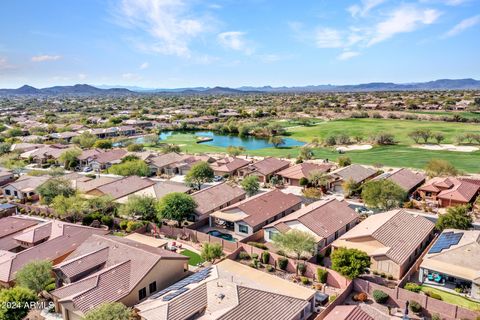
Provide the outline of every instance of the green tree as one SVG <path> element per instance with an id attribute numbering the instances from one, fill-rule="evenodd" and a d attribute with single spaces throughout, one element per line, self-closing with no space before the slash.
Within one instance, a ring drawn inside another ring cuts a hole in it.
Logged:
<path id="1" fill-rule="evenodd" d="M 132 152 L 139 152 L 143 151 L 144 147 L 143 144 L 134 143 L 127 145 L 127 151 Z"/>
<path id="2" fill-rule="evenodd" d="M 346 156 L 340 156 L 337 161 L 338 161 L 338 163 L 340 167 L 344 167 L 348 166 L 352 164 L 352 162 L 350 158 Z"/>
<path id="3" fill-rule="evenodd" d="M 348 179 L 348 180 L 343 182 L 342 184 L 343 192 L 346 197 L 350 197 L 359 192 L 361 188 L 360 184 L 356 182 L 352 179 Z"/>
<path id="4" fill-rule="evenodd" d="M 250 196 L 254 195 L 259 191 L 260 185 L 259 181 L 257 176 L 253 175 L 249 175 L 242 180 L 241 183 L 242 188 L 244 189 L 248 196 Z"/>
<path id="5" fill-rule="evenodd" d="M 277 148 L 281 145 L 283 145 L 285 142 L 283 138 L 279 136 L 271 136 L 269 139 L 269 143 L 273 144 L 274 147 Z"/>
<path id="6" fill-rule="evenodd" d="M 54 282 L 54 278 L 52 276 L 52 262 L 45 260 L 41 261 L 34 261 L 26 264 L 17 272 L 16 277 L 16 285 L 27 288 L 37 293 L 38 293 L 45 289 L 46 286 Z"/>
<path id="7" fill-rule="evenodd" d="M 158 220 L 165 219 L 174 220 L 178 222 L 178 226 L 180 226 L 182 221 L 189 216 L 193 214 L 195 209 L 197 205 L 195 201 L 191 196 L 184 193 L 178 192 L 173 192 L 166 195 L 161 199 L 158 204 L 157 211 Z"/>
<path id="8" fill-rule="evenodd" d="M 82 148 L 85 149 L 89 149 L 93 147 L 97 139 L 97 137 L 91 133 L 86 131 L 85 131 L 78 136 L 73 138 L 72 142 L 78 145 Z"/>
<path id="9" fill-rule="evenodd" d="M 308 180 L 312 186 L 318 188 L 323 187 L 327 185 L 329 180 L 327 174 L 318 170 L 314 170 L 310 172 L 308 176 Z"/>
<path id="10" fill-rule="evenodd" d="M 179 146 L 178 145 L 170 144 L 166 144 L 161 147 L 161 148 L 162 153 L 170 153 L 174 152 L 175 153 L 179 153 L 181 150 Z"/>
<path id="11" fill-rule="evenodd" d="M 313 149 L 307 146 L 304 146 L 300 148 L 299 154 L 299 158 L 306 160 L 312 159 L 314 156 Z"/>
<path id="12" fill-rule="evenodd" d="M 208 182 L 212 182 L 214 178 L 214 173 L 213 169 L 209 166 L 207 162 L 202 161 L 193 165 L 186 175 L 185 178 L 185 183 L 190 186 L 198 190 L 201 188 L 202 184 Z"/>
<path id="13" fill-rule="evenodd" d="M 52 203 L 53 199 L 58 196 L 61 195 L 65 197 L 68 197 L 75 194 L 75 190 L 71 187 L 71 182 L 63 178 L 59 177 L 50 179 L 38 187 L 37 191 L 41 198 L 42 203 L 48 204 Z"/>
<path id="14" fill-rule="evenodd" d="M 365 273 L 366 269 L 370 267 L 371 263 L 370 258 L 366 253 L 360 250 L 356 249 L 339 248 L 334 250 L 331 256 L 332 265 L 332 269 L 338 272 L 349 279 L 353 279 L 364 273 Z"/>
<path id="15" fill-rule="evenodd" d="M 431 159 L 427 164 L 425 168 L 426 173 L 430 177 L 452 176 L 458 175 L 459 173 L 457 169 L 449 162 L 445 160 L 437 159 Z"/>
<path id="16" fill-rule="evenodd" d="M 437 143 L 437 144 L 441 144 L 441 142 L 445 140 L 445 137 L 441 132 L 437 132 L 436 134 L 435 132 L 433 136 Z"/>
<path id="17" fill-rule="evenodd" d="M 472 227 L 473 218 L 469 211 L 469 207 L 463 205 L 461 206 L 456 206 L 448 208 L 446 213 L 440 215 L 436 223 L 436 228 L 441 231 L 445 229 L 456 229 L 467 230 Z"/>
<path id="18" fill-rule="evenodd" d="M 379 180 L 371 181 L 364 184 L 362 188 L 361 196 L 366 205 L 370 207 L 384 210 L 388 210 L 400 207 L 403 202 L 406 198 L 407 194 L 398 184 L 390 180 L 384 179 Z"/>
<path id="19" fill-rule="evenodd" d="M 81 152 L 81 150 L 77 149 L 71 149 L 62 153 L 59 158 L 59 161 L 63 163 L 65 169 L 68 170 L 73 168 L 77 165 L 78 161 L 78 157 L 80 156 Z"/>
<path id="20" fill-rule="evenodd" d="M 134 217 L 135 216 L 140 216 L 142 220 L 154 221 L 157 217 L 157 208 L 158 202 L 155 198 L 148 196 L 140 196 L 134 195 L 129 197 L 126 203 L 120 206 L 119 210 L 119 214 L 122 216 Z"/>
<path id="21" fill-rule="evenodd" d="M 31 303 L 37 301 L 37 297 L 35 293 L 28 288 L 20 287 L 15 287 L 7 289 L 0 289 L 0 319 L 11 320 L 20 320 L 24 319 L 30 310 L 29 305 Z"/>
<path id="22" fill-rule="evenodd" d="M 127 161 L 117 164 L 112 165 L 111 167 L 107 169 L 108 173 L 125 176 L 134 176 L 132 175 L 141 176 L 149 176 L 151 172 L 150 167 L 142 160 L 133 160 Z"/>
<path id="23" fill-rule="evenodd" d="M 217 259 L 221 258 L 223 255 L 223 250 L 221 245 L 217 243 L 210 243 L 206 242 L 202 244 L 201 256 L 205 261 L 213 262 Z"/>
<path id="24" fill-rule="evenodd" d="M 89 208 L 87 200 L 76 194 L 75 195 L 69 196 L 59 195 L 54 198 L 51 204 L 51 206 L 55 212 L 56 215 L 61 218 L 71 217 L 75 221 L 81 220 L 84 214 L 88 213 Z"/>
<path id="25" fill-rule="evenodd" d="M 297 261 L 305 254 L 312 255 L 315 247 L 316 242 L 314 237 L 309 233 L 296 229 L 292 229 L 282 233 L 278 233 L 273 236 L 273 242 L 277 247 L 286 252 L 295 254 Z M 297 264 L 297 272 L 298 270 L 298 262 Z"/>
<path id="26" fill-rule="evenodd" d="M 112 141 L 108 139 L 98 139 L 100 140 L 96 140 L 93 146 L 94 148 L 107 149 L 111 149 L 113 145 L 112 146 Z"/>
<path id="27" fill-rule="evenodd" d="M 98 306 L 94 309 L 86 313 L 84 320 L 129 320 L 134 319 L 132 309 L 128 308 L 123 304 L 119 302 L 107 302 L 109 303 L 104 303 Z"/>

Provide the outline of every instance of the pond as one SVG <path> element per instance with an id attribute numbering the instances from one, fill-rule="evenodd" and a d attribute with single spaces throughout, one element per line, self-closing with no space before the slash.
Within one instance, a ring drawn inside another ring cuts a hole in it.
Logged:
<path id="1" fill-rule="evenodd" d="M 268 140 L 251 136 L 241 137 L 234 135 L 227 135 L 216 133 L 212 131 L 197 131 L 195 132 L 188 132 L 190 134 L 203 138 L 209 138 L 205 140 L 207 141 L 199 142 L 200 143 L 212 146 L 220 147 L 237 146 L 241 146 L 248 150 L 253 150 L 273 147 L 273 144 L 269 143 Z M 302 146 L 306 143 L 290 138 L 283 137 L 284 143 L 280 147 L 291 147 Z M 168 131 L 160 133 L 160 140 L 167 140 L 171 135 L 185 134 L 186 132 L 172 131 Z"/>

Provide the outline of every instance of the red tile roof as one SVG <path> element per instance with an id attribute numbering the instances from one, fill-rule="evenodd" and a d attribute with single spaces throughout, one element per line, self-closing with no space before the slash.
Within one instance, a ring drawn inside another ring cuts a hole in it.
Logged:
<path id="1" fill-rule="evenodd" d="M 227 206 L 227 203 L 232 204 L 235 199 L 245 197 L 246 192 L 242 189 L 236 186 L 231 185 L 225 182 L 197 191 L 191 195 L 197 204 L 195 211 L 199 216 L 207 214 L 218 208 L 223 206 Z"/>
<path id="2" fill-rule="evenodd" d="M 291 162 L 272 157 L 269 157 L 249 165 L 248 167 L 249 171 L 254 172 L 258 172 L 261 174 L 266 176 L 283 169 L 289 166 Z"/>
<path id="3" fill-rule="evenodd" d="M 317 171 L 320 172 L 328 172 L 335 165 L 331 164 L 325 164 L 305 163 L 300 163 L 276 173 L 280 176 L 287 177 L 285 178 L 295 179 L 308 178 L 311 172 Z"/>
<path id="4" fill-rule="evenodd" d="M 130 176 L 122 179 L 116 180 L 106 184 L 102 185 L 96 189 L 106 195 L 109 195 L 115 199 L 118 199 L 146 188 L 154 185 L 156 182 L 146 178 L 142 178 L 137 176 Z"/>

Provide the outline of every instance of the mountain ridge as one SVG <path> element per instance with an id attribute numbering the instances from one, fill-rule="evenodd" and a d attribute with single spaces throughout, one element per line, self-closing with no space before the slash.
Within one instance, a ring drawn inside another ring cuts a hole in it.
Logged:
<path id="1" fill-rule="evenodd" d="M 470 78 L 464 79 L 440 79 L 426 82 L 406 83 L 380 82 L 374 82 L 351 85 L 333 85 L 329 84 L 323 85 L 291 86 L 293 87 L 283 86 L 279 87 L 265 86 L 260 87 L 250 86 L 245 86 L 234 88 L 218 86 L 214 87 L 206 87 L 176 88 L 172 89 L 113 86 L 104 85 L 96 86 L 85 84 L 79 84 L 68 86 L 56 86 L 39 89 L 29 85 L 24 85 L 16 89 L 0 89 L 0 96 L 11 95 L 92 95 L 121 95 L 150 94 L 211 95 L 245 94 L 252 93 L 296 93 L 347 92 L 402 91 L 443 90 L 463 90 L 480 89 L 480 81 Z"/>

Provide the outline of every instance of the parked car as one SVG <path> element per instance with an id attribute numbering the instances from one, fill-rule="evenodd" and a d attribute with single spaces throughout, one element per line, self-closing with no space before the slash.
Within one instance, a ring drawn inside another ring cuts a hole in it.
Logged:
<path id="1" fill-rule="evenodd" d="M 82 171 L 85 172 L 91 172 L 93 169 L 90 167 L 84 167 Z"/>
<path id="2" fill-rule="evenodd" d="M 214 181 L 215 182 L 219 182 L 223 180 L 223 177 L 219 176 L 214 176 L 213 182 Z"/>

